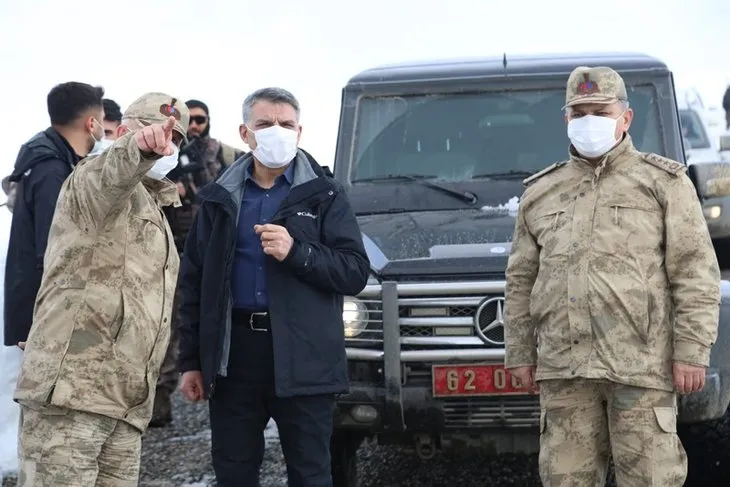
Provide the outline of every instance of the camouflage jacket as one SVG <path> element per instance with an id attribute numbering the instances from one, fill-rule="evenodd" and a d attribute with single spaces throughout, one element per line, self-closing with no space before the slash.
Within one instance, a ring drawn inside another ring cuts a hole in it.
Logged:
<path id="1" fill-rule="evenodd" d="M 157 158 L 143 158 L 131 134 L 122 137 L 102 154 L 81 161 L 61 189 L 44 259 L 44 275 L 35 305 L 33 321 L 14 398 L 21 403 L 44 403 L 103 415 L 123 420 L 144 432 L 151 415 L 156 382 L 169 340 L 169 324 L 179 264 L 170 229 L 160 207 L 180 203 L 175 185 L 168 181 L 157 181 L 144 177 Z"/>
<path id="2" fill-rule="evenodd" d="M 720 272 L 698 197 L 683 165 L 654 154 L 639 153 L 628 136 L 595 167 L 573 152 L 569 161 L 552 166 L 524 181 L 528 185 L 520 204 L 508 266 L 505 313 L 506 367 L 537 365 L 536 380 L 579 377 L 601 379 L 642 387 L 673 390 L 672 361 L 708 366 L 711 346 L 717 337 L 720 296 Z"/>

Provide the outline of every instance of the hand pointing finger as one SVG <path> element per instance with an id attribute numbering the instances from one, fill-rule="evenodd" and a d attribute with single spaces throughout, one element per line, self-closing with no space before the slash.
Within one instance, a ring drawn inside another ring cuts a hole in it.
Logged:
<path id="1" fill-rule="evenodd" d="M 175 124 L 176 120 L 174 117 L 170 116 L 163 125 L 163 130 L 165 134 L 166 137 L 170 137 L 171 139 L 173 129 Z"/>

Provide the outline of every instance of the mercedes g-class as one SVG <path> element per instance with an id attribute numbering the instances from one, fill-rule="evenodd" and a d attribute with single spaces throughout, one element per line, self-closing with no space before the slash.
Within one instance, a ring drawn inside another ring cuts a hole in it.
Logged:
<path id="1" fill-rule="evenodd" d="M 370 69 L 353 77 L 343 90 L 334 175 L 347 188 L 372 265 L 372 278 L 361 295 L 346 298 L 343 309 L 351 390 L 338 398 L 332 448 L 335 486 L 357 486 L 356 452 L 363 439 L 374 436 L 380 444 L 410 444 L 423 459 L 431 457 L 442 447 L 479 444 L 492 452 L 533 452 L 538 449 L 539 397 L 526 392 L 504 367 L 504 304 L 505 272 L 523 179 L 554 162 L 566 159 L 569 145 L 562 111 L 568 74 L 578 65 L 608 65 L 623 75 L 635 115 L 630 131 L 637 149 L 685 162 L 672 74 L 665 64 L 649 56 L 628 54 L 600 55 L 574 55 L 455 60 L 402 64 Z M 730 283 L 724 282 L 720 330 L 703 392 L 682 397 L 680 422 L 696 422 L 722 417 L 730 400 Z M 727 184 L 705 184 L 712 174 L 703 172 L 700 197 L 720 196 Z"/>

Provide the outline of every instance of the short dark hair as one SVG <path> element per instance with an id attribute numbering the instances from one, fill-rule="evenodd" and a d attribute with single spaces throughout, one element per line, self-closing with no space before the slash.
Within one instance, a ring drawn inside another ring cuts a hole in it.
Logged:
<path id="1" fill-rule="evenodd" d="M 203 102 L 199 100 L 193 99 L 186 101 L 186 106 L 190 109 L 195 108 L 199 108 L 203 110 L 208 116 L 209 114 L 209 110 L 207 105 Z"/>
<path id="2" fill-rule="evenodd" d="M 67 82 L 55 86 L 48 94 L 47 99 L 47 103 L 48 111 L 52 125 L 61 126 L 68 125 L 76 120 L 86 111 L 93 108 L 102 108 L 103 102 L 104 89 L 99 86 L 95 87 L 86 83 L 74 82 Z"/>
<path id="3" fill-rule="evenodd" d="M 105 114 L 104 119 L 107 121 L 112 122 L 121 123 L 122 119 L 122 115 L 121 108 L 114 100 L 105 98 L 103 101 L 103 106 Z"/>

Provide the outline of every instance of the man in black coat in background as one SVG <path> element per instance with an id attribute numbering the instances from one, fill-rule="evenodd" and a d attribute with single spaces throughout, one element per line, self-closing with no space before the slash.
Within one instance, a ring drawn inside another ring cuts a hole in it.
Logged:
<path id="1" fill-rule="evenodd" d="M 33 137 L 21 147 L 12 174 L 2 183 L 8 186 L 9 206 L 13 214 L 6 263 L 4 290 L 4 345 L 23 348 L 31 327 L 33 310 L 43 271 L 43 262 L 48 236 L 60 189 L 78 161 L 95 149 L 100 150 L 105 141 L 104 134 L 103 88 L 77 82 L 67 82 L 54 87 L 46 97 L 51 126 Z"/>

